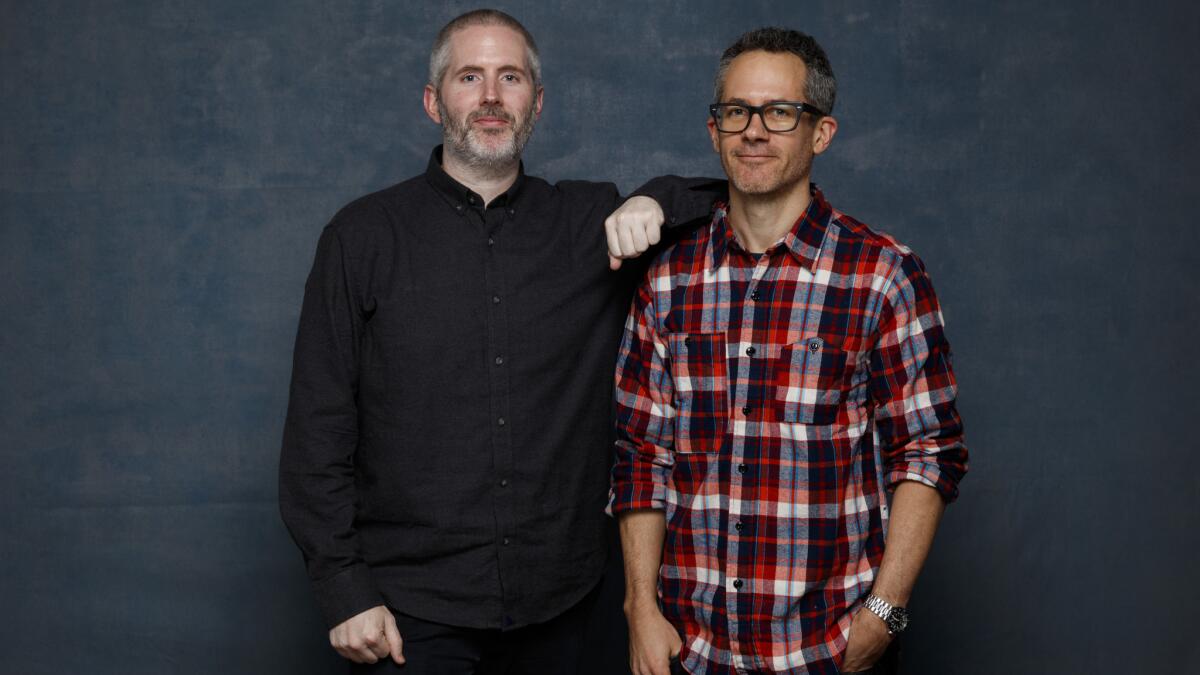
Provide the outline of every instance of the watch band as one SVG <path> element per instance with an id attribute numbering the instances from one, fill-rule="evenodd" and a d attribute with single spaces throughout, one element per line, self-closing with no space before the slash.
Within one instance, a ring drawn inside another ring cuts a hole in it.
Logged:
<path id="1" fill-rule="evenodd" d="M 909 621 L 909 617 L 906 609 L 902 607 L 895 607 L 883 599 L 871 594 L 864 599 L 864 607 L 883 620 L 888 629 L 889 635 L 895 635 L 904 631 Z"/>

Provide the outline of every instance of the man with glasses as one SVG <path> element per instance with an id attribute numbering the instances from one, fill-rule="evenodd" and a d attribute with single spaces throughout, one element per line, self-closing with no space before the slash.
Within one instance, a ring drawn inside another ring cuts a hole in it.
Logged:
<path id="1" fill-rule="evenodd" d="M 898 656 L 894 638 L 908 626 L 907 603 L 946 503 L 955 498 L 967 457 L 955 403 L 956 386 L 939 306 L 922 263 L 907 247 L 832 208 L 809 178 L 813 157 L 827 150 L 838 127 L 832 115 L 836 80 L 823 50 L 811 37 L 796 31 L 768 28 L 746 33 L 724 52 L 718 70 L 708 132 L 730 181 L 728 203 L 719 203 L 711 221 L 657 256 L 630 309 L 617 367 L 618 461 L 614 468 L 610 508 L 619 518 L 625 560 L 631 665 L 635 674 L 778 672 L 799 673 L 896 672 Z"/>
<path id="2" fill-rule="evenodd" d="M 612 361 L 638 270 L 606 257 L 606 232 L 618 257 L 646 250 L 665 216 L 688 220 L 707 214 L 716 194 L 690 190 L 679 178 L 646 187 L 663 205 L 643 197 L 631 199 L 605 228 L 605 218 L 622 202 L 613 184 L 566 181 L 553 185 L 524 173 L 519 157 L 542 106 L 540 63 L 533 37 L 514 18 L 492 9 L 462 15 L 442 28 L 433 47 L 424 102 L 427 115 L 442 127 L 444 145 L 434 150 L 425 173 L 342 208 L 322 233 L 301 312 L 280 468 L 280 500 L 283 517 L 304 555 L 333 647 L 363 672 L 424 673 L 576 673 L 590 602 L 606 562 L 605 500 L 611 448 Z"/>

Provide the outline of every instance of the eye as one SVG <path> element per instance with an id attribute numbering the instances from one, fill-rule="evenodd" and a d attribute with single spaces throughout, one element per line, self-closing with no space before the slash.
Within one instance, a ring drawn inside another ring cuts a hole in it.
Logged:
<path id="1" fill-rule="evenodd" d="M 735 106 L 725 107 L 725 117 L 731 119 L 738 119 L 744 117 L 747 113 L 746 108 Z"/>
<path id="2" fill-rule="evenodd" d="M 462 76 L 461 81 L 466 82 L 471 82 L 475 81 L 479 78 L 476 74 L 470 73 Z"/>
<path id="3" fill-rule="evenodd" d="M 520 77 L 513 73 L 509 73 L 502 76 L 502 79 L 506 82 L 513 83 L 520 82 Z"/>

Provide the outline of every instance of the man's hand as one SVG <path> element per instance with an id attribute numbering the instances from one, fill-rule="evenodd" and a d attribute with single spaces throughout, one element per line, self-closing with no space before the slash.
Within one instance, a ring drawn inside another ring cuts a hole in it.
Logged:
<path id="1" fill-rule="evenodd" d="M 618 269 L 621 265 L 621 260 L 635 258 L 660 241 L 661 229 L 665 216 L 658 202 L 647 196 L 636 196 L 629 199 L 606 219 L 605 227 L 609 250 L 609 263 L 612 270 Z"/>
<path id="2" fill-rule="evenodd" d="M 679 654 L 682 646 L 681 638 L 673 627 L 655 606 L 644 610 L 626 612 L 629 626 L 630 662 L 633 675 L 670 675 L 670 659 Z"/>
<path id="3" fill-rule="evenodd" d="M 379 605 L 354 616 L 335 627 L 329 633 L 330 643 L 340 655 L 356 663 L 373 664 L 389 655 L 398 666 L 405 662 L 402 652 L 402 640 L 392 614 L 385 606 Z"/>
<path id="4" fill-rule="evenodd" d="M 852 621 L 849 638 L 840 670 L 844 673 L 851 673 L 870 669 L 882 656 L 892 639 L 883 620 L 865 608 L 861 608 Z"/>

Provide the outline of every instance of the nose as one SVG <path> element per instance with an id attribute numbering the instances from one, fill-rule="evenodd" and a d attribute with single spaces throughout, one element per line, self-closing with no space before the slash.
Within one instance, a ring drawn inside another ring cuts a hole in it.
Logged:
<path id="1" fill-rule="evenodd" d="M 765 140 L 769 138 L 769 131 L 766 129 L 762 111 L 756 111 L 751 114 L 749 122 L 746 128 L 742 133 L 743 137 L 750 141 L 761 140 Z"/>
<path id="2" fill-rule="evenodd" d="M 498 80 L 491 78 L 486 78 L 482 92 L 483 100 L 484 103 L 495 103 L 499 101 L 499 93 Z"/>

